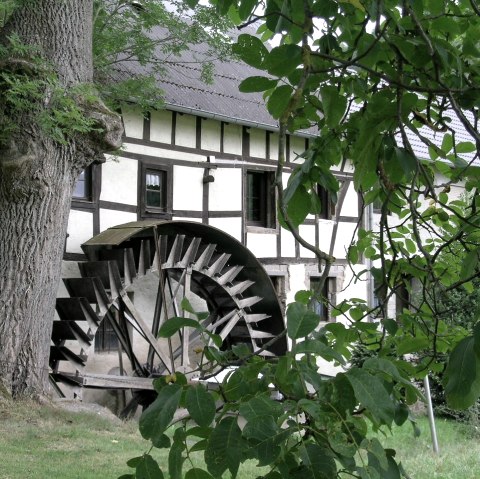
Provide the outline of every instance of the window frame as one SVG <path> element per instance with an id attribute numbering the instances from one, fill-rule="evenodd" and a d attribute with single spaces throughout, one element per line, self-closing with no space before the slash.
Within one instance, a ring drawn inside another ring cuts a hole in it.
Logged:
<path id="1" fill-rule="evenodd" d="M 247 227 L 275 230 L 277 228 L 276 207 L 276 193 L 274 185 L 275 175 L 275 170 L 247 168 L 245 172 L 244 179 L 244 197 L 245 223 Z M 259 212 L 260 210 L 260 220 L 250 218 L 249 215 L 250 208 L 249 204 L 253 197 L 249 193 L 249 175 L 261 175 L 261 180 L 259 196 L 257 201 L 260 203 Z"/>
<path id="2" fill-rule="evenodd" d="M 91 203 L 94 201 L 94 166 L 95 165 L 91 164 L 84 169 L 78 176 L 74 184 L 72 194 L 72 202 Z M 84 180 L 83 180 L 85 187 L 85 194 L 82 196 L 75 196 L 75 190 L 79 180 L 83 172 L 84 176 Z"/>
<path id="3" fill-rule="evenodd" d="M 321 204 L 322 208 L 321 212 L 317 216 L 319 219 L 330 220 L 335 217 L 336 213 L 336 205 L 333 201 L 330 193 L 321 184 L 317 184 L 316 192 Z"/>
<path id="4" fill-rule="evenodd" d="M 138 195 L 139 215 L 140 219 L 149 218 L 155 218 L 172 219 L 173 187 L 173 181 L 172 177 L 173 169 L 171 165 L 166 165 L 141 162 L 139 170 L 139 183 Z M 165 206 L 158 207 L 152 206 L 147 204 L 147 188 L 146 179 L 148 173 L 157 174 L 164 178 L 164 200 Z"/>
<path id="5" fill-rule="evenodd" d="M 100 323 L 100 324 L 95 334 L 94 341 L 94 350 L 95 354 L 100 353 L 110 353 L 118 351 L 120 343 L 113 327 L 108 316 Z"/>
<path id="6" fill-rule="evenodd" d="M 322 303 L 317 299 L 313 298 L 309 301 L 308 308 L 319 315 L 321 319 L 321 322 L 332 322 L 333 318 L 331 314 L 332 305 L 335 305 L 336 293 L 336 277 L 328 276 L 325 280 L 321 294 L 327 300 L 327 304 Z M 317 293 L 316 288 L 312 285 L 320 280 L 321 276 L 309 276 L 309 285 L 310 291 Z M 314 303 L 316 303 L 322 307 L 322 312 L 318 313 L 317 309 L 314 307 Z"/>

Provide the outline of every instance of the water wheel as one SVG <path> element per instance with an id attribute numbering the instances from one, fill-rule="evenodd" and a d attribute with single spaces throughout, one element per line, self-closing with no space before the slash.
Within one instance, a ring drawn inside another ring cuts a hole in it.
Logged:
<path id="1" fill-rule="evenodd" d="M 177 221 L 142 221 L 121 225 L 104 231 L 82 245 L 88 261 L 78 263 L 80 276 L 63 280 L 70 297 L 56 299 L 57 314 L 53 324 L 50 360 L 50 382 L 60 396 L 81 397 L 83 388 L 112 389 L 127 389 L 135 391 L 129 410 L 139 404 L 146 405 L 155 398 L 151 377 L 180 371 L 191 377 L 200 376 L 205 357 L 201 354 L 200 335 L 197 329 L 185 328 L 169 339 L 157 338 L 159 329 L 166 319 L 173 316 L 194 317 L 191 312 L 181 308 L 184 297 L 196 311 L 202 311 L 201 320 L 203 328 L 222 337 L 224 349 L 239 343 L 247 344 L 251 351 L 266 356 L 280 355 L 286 351 L 286 340 L 282 338 L 272 344 L 271 340 L 283 330 L 284 324 L 281 308 L 273 286 L 266 272 L 250 251 L 232 237 L 217 229 L 200 223 Z M 111 360 L 107 371 L 88 368 L 88 359 L 93 353 L 92 342 L 102 322 L 107 322 L 117 340 L 118 348 L 116 374 L 111 374 Z"/>

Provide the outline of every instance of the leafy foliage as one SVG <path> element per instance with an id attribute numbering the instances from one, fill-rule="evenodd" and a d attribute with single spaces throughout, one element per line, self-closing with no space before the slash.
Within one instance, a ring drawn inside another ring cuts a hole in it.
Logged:
<path id="1" fill-rule="evenodd" d="M 360 477 L 400 477 L 401 467 L 396 463 L 393 451 L 384 449 L 376 438 L 369 436 L 368 418 L 375 428 L 391 428 L 393 423 L 401 424 L 407 420 L 406 405 L 418 398 L 417 389 L 409 383 L 402 363 L 372 358 L 361 368 L 353 368 L 328 380 L 319 373 L 317 362 L 319 357 L 335 362 L 331 354 L 343 333 L 320 334 L 313 332 L 321 319 L 312 313 L 307 320 L 303 303 L 292 303 L 287 318 L 290 339 L 321 346 L 313 352 L 303 352 L 301 359 L 294 351 L 273 361 L 253 355 L 246 359 L 227 351 L 215 350 L 226 365 L 228 360 L 242 360 L 241 367 L 229 369 L 222 383 L 210 383 L 208 388 L 188 380 L 177 371 L 175 383 L 160 377 L 153 382 L 159 397 L 143 412 L 140 422 L 140 431 L 144 438 L 152 440 L 152 446 L 171 450 L 167 473 L 172 477 L 220 478 L 227 471 L 235 478 L 242 461 L 255 458 L 259 466 L 268 466 L 270 471 L 261 477 L 270 478 L 295 478 L 303 476 L 324 479 L 341 476 L 347 472 Z M 148 454 L 128 462 L 136 473 L 130 477 L 142 477 L 147 469 L 153 471 L 159 468 Z M 203 453 L 206 471 L 194 461 L 194 452 Z M 172 441 L 164 433 L 172 425 L 174 429 Z M 157 472 L 153 477 L 164 477 Z"/>
<path id="2" fill-rule="evenodd" d="M 146 111 L 150 108 L 159 108 L 163 107 L 162 92 L 156 84 L 156 78 L 165 76 L 165 65 L 169 63 L 183 63 L 179 56 L 193 45 L 203 43 L 207 49 L 197 61 L 203 80 L 211 83 L 213 71 L 213 61 L 231 56 L 230 40 L 226 33 L 232 24 L 226 19 L 219 16 L 215 9 L 207 5 L 198 5 L 194 11 L 181 1 L 174 1 L 166 3 L 155 0 L 143 0 L 139 2 L 131 2 L 120 0 L 96 0 L 94 17 L 93 56 L 96 83 L 102 95 L 112 107 L 117 107 L 125 102 L 134 102 Z M 138 72 L 133 78 L 126 78 L 122 72 L 125 66 L 136 62 Z"/>
<path id="3" fill-rule="evenodd" d="M 1 99 L 0 110 L 0 143 L 6 142 L 12 133 L 18 131 L 18 117 L 27 114 L 35 116 L 39 126 L 48 135 L 59 143 L 65 143 L 70 138 L 77 134 L 85 134 L 97 129 L 96 121 L 84 113 L 90 103 L 94 103 L 98 98 L 91 85 L 83 85 L 68 90 L 61 86 L 55 73 L 34 48 L 23 45 L 18 37 L 12 33 L 0 48 L 0 62 L 6 66 L 0 74 L 0 95 Z"/>
<path id="4" fill-rule="evenodd" d="M 30 115 L 46 135 L 63 145 L 78 135 L 96 134 L 99 130 L 99 123 L 90 112 L 96 109 L 106 110 L 104 103 L 114 110 L 127 102 L 134 102 L 144 110 L 163 107 L 162 91 L 157 85 L 156 78 L 165 74 L 165 64 L 181 54 L 193 44 L 204 43 L 208 48 L 207 52 L 198 60 L 201 78 L 206 81 L 211 81 L 213 72 L 213 60 L 230 56 L 230 40 L 225 33 L 232 23 L 217 14 L 211 6 L 198 6 L 194 12 L 181 2 L 169 2 L 168 6 L 156 0 L 144 0 L 137 2 L 118 0 L 95 0 L 93 22 L 93 50 L 94 84 L 65 87 L 52 66 L 47 62 L 39 49 L 23 44 L 18 36 L 11 34 L 0 45 L 0 63 L 2 67 L 0 77 L 0 142 L 5 144 L 14 132 L 18 132 L 19 117 Z M 0 29 L 4 28 L 8 19 L 16 9 L 22 7 L 22 0 L 7 0 L 0 3 Z M 122 72 L 126 65 L 133 62 L 137 64 L 138 73 L 133 77 Z"/>
<path id="5" fill-rule="evenodd" d="M 240 462 L 251 457 L 270 468 L 265 478 L 329 477 L 398 478 L 403 472 L 393 453 L 368 435 L 368 422 L 376 429 L 404 423 L 409 417 L 409 406 L 421 396 L 410 381 L 445 369 L 445 386 L 449 405 L 464 408 L 474 403 L 480 394 L 479 377 L 480 360 L 478 308 L 471 331 L 446 319 L 447 312 L 442 297 L 460 291 L 473 292 L 480 258 L 478 195 L 480 171 L 476 163 L 479 155 L 480 53 L 476 45 L 480 27 L 480 10 L 474 1 L 461 0 L 400 2 L 395 0 L 268 0 L 264 2 L 237 0 L 213 0 L 215 7 L 240 26 L 259 22 L 258 35 L 241 34 L 233 48 L 239 59 L 264 72 L 243 81 L 239 88 L 244 92 L 263 92 L 268 112 L 279 121 L 279 158 L 276 178 L 281 226 L 288 228 L 303 247 L 315 252 L 324 282 L 336 258 L 301 238 L 297 229 L 309 213 L 318 213 L 318 183 L 340 202 L 342 189 L 331 170 L 344 171 L 346 162 L 352 163 L 354 186 L 362 197 L 365 214 L 375 206 L 378 213 L 373 224 L 359 225 L 347 256 L 358 283 L 373 277 L 376 303 L 350 297 L 331 307 L 337 321 L 318 330 L 318 317 L 308 310 L 309 294 L 299 294 L 287 311 L 287 331 L 293 350 L 284 357 L 272 360 L 246 356 L 234 360 L 241 366 L 229 373 L 217 390 L 208 392 L 220 409 L 192 448 L 204 450 L 208 473 L 219 478 L 227 469 L 234 478 Z M 301 157 L 285 188 L 282 181 L 287 133 L 307 128 L 315 128 L 319 134 Z M 354 344 L 359 344 L 373 356 L 330 379 L 323 378 L 318 369 L 319 359 L 347 365 Z M 178 449 L 188 461 L 190 444 L 185 440 L 190 423 L 186 419 L 177 424 Z M 210 357 L 222 364 L 228 363 L 228 354 L 211 348 Z M 277 46 L 269 48 L 264 43 L 277 34 Z M 240 415 L 247 422 L 242 430 L 237 426 Z M 460 250 L 466 252 L 452 263 L 451 257 Z M 459 194 L 463 184 L 470 195 L 465 198 Z M 352 265 L 367 264 L 363 270 Z M 233 451 L 224 444 L 237 445 Z M 195 386 L 185 382 L 185 390 Z"/>

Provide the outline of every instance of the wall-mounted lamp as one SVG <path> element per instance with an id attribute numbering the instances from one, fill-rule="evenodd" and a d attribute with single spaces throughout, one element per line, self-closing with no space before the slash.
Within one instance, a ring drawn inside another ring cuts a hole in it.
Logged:
<path id="1" fill-rule="evenodd" d="M 218 166 L 211 164 L 215 162 L 215 157 L 213 156 L 208 156 L 207 159 L 207 166 L 205 167 L 203 179 L 203 183 L 210 183 L 215 181 L 215 171 L 217 167 Z"/>

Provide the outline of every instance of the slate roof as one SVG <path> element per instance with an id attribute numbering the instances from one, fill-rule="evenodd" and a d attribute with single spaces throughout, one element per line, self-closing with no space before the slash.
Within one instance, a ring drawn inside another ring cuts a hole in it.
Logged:
<path id="1" fill-rule="evenodd" d="M 266 75 L 254 68 L 230 58 L 227 62 L 220 59 L 215 60 L 214 79 L 212 84 L 205 83 L 201 78 L 201 65 L 205 58 L 207 50 L 205 45 L 194 45 L 177 57 L 169 57 L 157 52 L 157 56 L 164 60 L 164 75 L 157 77 L 157 85 L 165 92 L 165 101 L 167 108 L 199 115 L 204 115 L 226 121 L 237 122 L 241 124 L 273 130 L 278 129 L 278 123 L 270 115 L 267 110 L 261 93 L 241 93 L 238 88 L 239 83 L 245 78 L 255 75 Z M 127 62 L 118 67 L 119 79 L 124 78 L 128 75 L 142 75 L 151 71 L 148 65 L 143 66 L 136 62 Z M 152 36 L 157 37 L 165 34 L 165 30 L 160 27 L 156 27 L 151 31 Z"/>
<path id="2" fill-rule="evenodd" d="M 214 63 L 213 83 L 207 84 L 201 78 L 201 65 L 207 53 L 208 47 L 198 43 L 178 56 L 166 56 L 157 50 L 156 56 L 163 61 L 164 74 L 157 77 L 157 84 L 164 92 L 166 108 L 173 110 L 269 130 L 278 130 L 278 122 L 271 117 L 267 110 L 261 93 L 241 93 L 238 88 L 241 81 L 250 76 L 265 76 L 265 73 L 234 59 L 217 59 Z M 152 71 L 149 65 L 143 66 L 136 62 L 126 62 L 117 67 L 118 79 L 123 79 L 136 75 L 143 75 Z M 473 140 L 452 111 L 450 125 L 455 130 L 457 142 Z M 418 157 L 429 159 L 428 146 L 412 133 L 408 137 Z M 438 146 L 442 144 L 444 133 L 436 132 L 427 127 L 421 127 L 420 133 Z M 161 27 L 156 27 L 151 30 L 152 37 L 159 38 L 166 35 L 166 30 Z M 307 131 L 295 132 L 301 136 L 315 136 L 316 132 L 313 128 Z M 473 154 L 463 154 L 463 158 L 469 161 L 473 158 Z M 247 33 L 254 33 L 253 29 Z"/>

